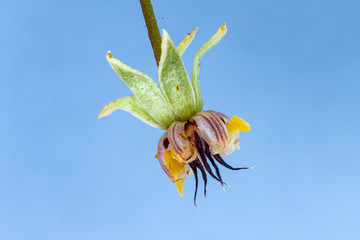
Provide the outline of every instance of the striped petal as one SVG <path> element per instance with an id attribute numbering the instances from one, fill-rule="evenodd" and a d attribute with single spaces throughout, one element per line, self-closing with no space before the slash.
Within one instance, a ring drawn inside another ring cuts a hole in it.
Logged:
<path id="1" fill-rule="evenodd" d="M 165 132 L 160 139 L 158 143 L 156 158 L 160 164 L 163 170 L 167 175 L 171 181 L 175 182 L 176 179 L 174 177 L 171 173 L 167 166 L 165 162 L 164 154 L 167 149 L 169 148 L 168 133 L 169 132 Z"/>
<path id="2" fill-rule="evenodd" d="M 183 164 L 179 161 L 178 157 L 170 147 L 168 137 L 168 132 L 165 132 L 160 139 L 158 143 L 156 158 L 159 162 L 162 168 L 167 175 L 171 181 L 175 183 L 181 180 L 187 176 L 189 172 L 189 166 Z"/>
<path id="3" fill-rule="evenodd" d="M 195 97 L 193 89 L 188 75 L 185 69 L 184 64 L 179 53 L 174 45 L 167 32 L 163 29 L 162 46 L 161 44 L 162 52 L 158 72 L 158 77 L 160 85 L 169 103 L 171 108 L 174 113 L 181 121 L 185 121 L 189 119 L 194 113 L 195 109 Z"/>
<path id="4" fill-rule="evenodd" d="M 168 137 L 170 144 L 171 147 L 175 154 L 180 157 L 179 161 L 183 163 L 186 163 L 195 159 L 195 149 L 194 149 L 186 135 L 185 130 L 185 126 L 186 122 L 175 122 L 169 127 L 168 132 Z"/>
<path id="5" fill-rule="evenodd" d="M 108 52 L 106 57 L 111 66 L 119 76 L 126 84 L 134 94 L 141 103 L 145 110 L 158 122 L 162 125 L 166 126 L 170 126 L 172 122 L 177 120 L 175 116 L 172 112 L 166 99 L 157 84 L 146 74 L 128 66 L 116 59 Z"/>
<path id="6" fill-rule="evenodd" d="M 115 100 L 111 102 L 104 106 L 101 112 L 98 116 L 98 118 L 99 118 L 110 115 L 114 110 L 120 109 L 128 112 L 142 121 L 153 127 L 167 130 L 167 127 L 161 124 L 154 119 L 144 108 L 141 103 L 134 95 L 130 95 L 130 96 L 123 97 Z"/>
<path id="7" fill-rule="evenodd" d="M 227 29 L 225 24 L 223 24 L 213 36 L 204 44 L 202 46 L 197 52 L 195 56 L 193 61 L 192 78 L 192 85 L 195 93 L 196 101 L 196 112 L 198 112 L 202 110 L 203 105 L 203 101 L 200 87 L 199 78 L 200 65 L 200 61 L 203 55 L 209 50 L 217 44 L 226 33 Z"/>
<path id="8" fill-rule="evenodd" d="M 195 122 L 199 130 L 202 137 L 207 143 L 210 147 L 213 154 L 223 152 L 225 149 L 229 140 L 229 135 L 226 126 L 222 120 L 222 119 L 212 112 L 208 111 L 204 111 L 198 113 L 192 118 Z"/>

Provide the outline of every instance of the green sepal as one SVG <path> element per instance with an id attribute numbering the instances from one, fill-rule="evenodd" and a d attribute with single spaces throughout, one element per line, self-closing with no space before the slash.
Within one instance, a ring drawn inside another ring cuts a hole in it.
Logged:
<path id="1" fill-rule="evenodd" d="M 162 52 L 159 64 L 158 73 L 158 77 L 160 85 L 169 103 L 172 110 L 177 117 L 182 121 L 187 121 L 195 112 L 195 97 L 193 89 L 188 75 L 185 69 L 184 64 L 179 53 L 167 32 L 163 29 L 162 43 L 161 48 Z"/>
<path id="2" fill-rule="evenodd" d="M 168 127 L 177 120 L 175 116 L 171 110 L 169 104 L 156 83 L 146 74 L 128 66 L 111 56 L 110 52 L 108 52 L 106 57 L 111 66 L 119 76 L 126 84 L 133 93 L 141 103 L 144 109 L 160 124 Z"/>
<path id="3" fill-rule="evenodd" d="M 198 27 L 197 27 L 194 29 L 184 37 L 182 41 L 178 44 L 177 49 L 180 55 L 181 56 L 187 48 L 192 41 L 195 36 L 198 29 Z"/>
<path id="4" fill-rule="evenodd" d="M 137 98 L 136 96 L 132 95 L 129 96 L 123 97 L 115 100 L 105 105 L 102 110 L 98 117 L 99 118 L 110 115 L 114 110 L 120 109 L 128 112 L 139 119 L 147 124 L 156 128 L 165 129 L 166 131 L 167 127 L 161 124 L 154 119 L 144 108 L 141 103 Z"/>
<path id="5" fill-rule="evenodd" d="M 193 61 L 192 78 L 192 84 L 194 91 L 196 99 L 196 112 L 200 112 L 202 109 L 203 105 L 203 101 L 200 86 L 199 80 L 200 62 L 202 56 L 209 50 L 217 44 L 226 33 L 227 29 L 225 24 L 223 24 L 213 36 L 204 44 L 201 47 L 197 52 L 195 56 Z"/>

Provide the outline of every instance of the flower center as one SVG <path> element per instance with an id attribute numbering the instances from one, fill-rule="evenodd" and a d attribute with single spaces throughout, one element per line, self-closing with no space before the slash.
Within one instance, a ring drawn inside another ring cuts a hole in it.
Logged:
<path id="1" fill-rule="evenodd" d="M 233 170 L 248 169 L 250 168 L 235 168 L 229 165 L 222 159 L 221 155 L 229 154 L 235 149 L 239 142 L 240 131 L 249 131 L 249 126 L 245 121 L 235 116 L 231 119 L 220 113 L 212 111 L 196 113 L 192 118 L 185 122 L 176 122 L 171 125 L 168 130 L 161 138 L 158 145 L 158 159 L 161 165 L 171 180 L 175 183 L 180 194 L 182 195 L 182 186 L 185 179 L 189 174 L 195 175 L 195 186 L 194 203 L 196 200 L 198 185 L 198 170 L 200 171 L 204 182 L 204 194 L 206 198 L 207 172 L 213 178 L 220 182 L 223 187 L 228 184 L 223 182 L 216 162 L 227 168 Z"/>

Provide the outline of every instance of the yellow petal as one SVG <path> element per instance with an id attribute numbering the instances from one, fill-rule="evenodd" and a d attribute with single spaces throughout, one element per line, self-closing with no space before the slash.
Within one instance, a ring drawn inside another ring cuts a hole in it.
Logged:
<path id="1" fill-rule="evenodd" d="M 176 185 L 176 187 L 180 195 L 183 196 L 183 185 L 185 178 L 182 179 L 182 180 L 175 183 Z"/>
<path id="2" fill-rule="evenodd" d="M 179 173 L 183 171 L 185 166 L 181 164 L 178 162 L 176 154 L 174 153 L 172 149 L 166 149 L 164 153 L 164 157 L 166 166 L 167 166 L 170 171 L 170 172 L 174 177 L 175 179 L 178 178 Z"/>
<path id="3" fill-rule="evenodd" d="M 236 116 L 233 116 L 229 121 L 227 127 L 227 129 L 230 135 L 239 131 L 244 132 L 248 132 L 250 129 L 250 127 L 248 123 L 244 120 Z"/>

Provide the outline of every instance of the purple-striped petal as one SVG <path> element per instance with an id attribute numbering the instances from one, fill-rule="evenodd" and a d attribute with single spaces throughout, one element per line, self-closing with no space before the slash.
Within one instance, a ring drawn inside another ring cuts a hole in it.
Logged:
<path id="1" fill-rule="evenodd" d="M 200 132 L 200 134 L 210 147 L 213 154 L 217 153 L 221 153 L 226 148 L 229 138 L 227 129 L 226 125 L 223 121 L 218 115 L 208 111 L 198 113 L 192 118 L 195 122 Z"/>

